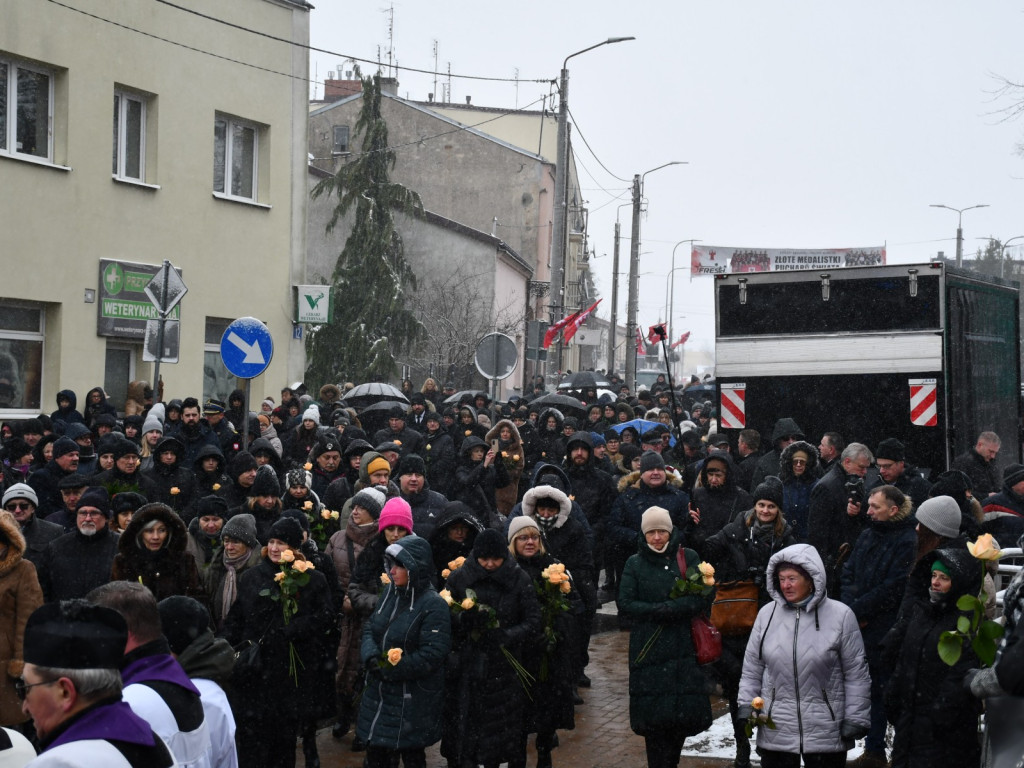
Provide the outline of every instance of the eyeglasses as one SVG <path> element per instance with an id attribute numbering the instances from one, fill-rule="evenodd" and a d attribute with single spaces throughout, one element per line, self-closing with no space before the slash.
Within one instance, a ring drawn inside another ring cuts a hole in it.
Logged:
<path id="1" fill-rule="evenodd" d="M 32 684 L 26 684 L 22 677 L 14 679 L 14 687 L 16 695 L 20 701 L 25 701 L 29 689 L 42 685 L 49 685 L 58 682 L 60 678 L 52 680 L 44 681 Z"/>
<path id="2" fill-rule="evenodd" d="M 5 509 L 10 512 L 19 511 L 27 511 L 31 509 L 32 505 L 28 502 L 12 502 L 5 505 Z"/>
<path id="3" fill-rule="evenodd" d="M 793 459 L 791 463 L 795 466 L 802 466 L 807 465 L 808 461 L 804 459 Z"/>
<path id="4" fill-rule="evenodd" d="M 104 517 L 104 513 L 98 510 L 90 509 L 85 509 L 81 510 L 77 510 L 77 517 Z"/>
<path id="5" fill-rule="evenodd" d="M 536 542 L 540 541 L 541 536 L 533 534 L 525 534 L 515 537 L 519 540 L 530 542 Z"/>

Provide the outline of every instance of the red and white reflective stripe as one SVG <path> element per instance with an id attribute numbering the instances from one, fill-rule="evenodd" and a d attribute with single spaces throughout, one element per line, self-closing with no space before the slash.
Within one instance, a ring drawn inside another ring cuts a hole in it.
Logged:
<path id="1" fill-rule="evenodd" d="M 937 426 L 937 388 L 936 379 L 909 379 L 910 393 L 910 420 L 913 425 L 931 427 Z"/>
<path id="2" fill-rule="evenodd" d="M 745 408 L 745 383 L 721 384 L 720 411 L 720 424 L 721 428 L 738 429 L 746 429 Z"/>

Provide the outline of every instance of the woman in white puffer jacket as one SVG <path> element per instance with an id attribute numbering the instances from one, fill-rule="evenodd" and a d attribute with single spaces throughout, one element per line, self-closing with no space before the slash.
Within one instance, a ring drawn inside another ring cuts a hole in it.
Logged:
<path id="1" fill-rule="evenodd" d="M 870 720 L 870 682 L 859 625 L 853 613 L 847 606 L 826 596 L 824 567 L 818 552 L 808 544 L 795 544 L 771 556 L 767 570 L 766 587 L 773 601 L 760 609 L 746 649 L 738 698 L 738 718 L 744 722 L 752 711 L 751 703 L 756 696 L 764 698 L 764 713 L 770 715 L 777 729 L 758 728 L 757 742 L 762 768 L 786 768 L 799 766 L 802 754 L 805 766 L 823 768 L 846 765 L 846 752 L 867 732 Z"/>

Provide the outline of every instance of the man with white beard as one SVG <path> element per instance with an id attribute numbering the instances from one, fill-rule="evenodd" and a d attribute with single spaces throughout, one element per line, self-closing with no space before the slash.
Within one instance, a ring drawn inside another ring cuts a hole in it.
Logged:
<path id="1" fill-rule="evenodd" d="M 77 598 L 82 598 L 94 588 L 109 582 L 113 560 L 117 552 L 119 535 L 109 528 L 110 501 L 107 491 L 101 487 L 91 487 L 80 497 L 76 510 L 76 529 L 50 542 L 44 552 L 38 568 L 39 580 L 47 602 Z"/>

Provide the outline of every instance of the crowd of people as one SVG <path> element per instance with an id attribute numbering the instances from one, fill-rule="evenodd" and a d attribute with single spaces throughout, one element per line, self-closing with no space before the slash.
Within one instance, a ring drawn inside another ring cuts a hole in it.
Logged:
<path id="1" fill-rule="evenodd" d="M 299 741 L 307 768 L 319 767 L 316 732 L 327 725 L 373 768 L 426 766 L 426 747 L 438 743 L 449 768 L 526 768 L 531 738 L 538 768 L 552 767 L 559 730 L 571 729 L 588 687 L 588 648 L 600 604 L 617 603 L 619 627 L 629 633 L 630 723 L 645 740 L 649 767 L 676 766 L 685 740 L 711 727 L 710 695 L 726 697 L 734 726 L 736 768 L 750 766 L 753 745 L 765 766 L 842 766 L 856 739 L 867 739 L 857 766 L 930 766 L 952 754 L 956 765 L 979 765 L 978 717 L 984 698 L 1021 693 L 1016 644 L 1024 594 L 1012 587 L 1007 599 L 1008 633 L 995 668 L 985 669 L 969 642 L 953 666 L 940 660 L 939 639 L 959 626 L 958 598 L 992 591 L 991 567 L 971 552 L 1016 544 L 1024 531 L 1024 466 L 1012 463 L 996 474 L 1000 437 L 985 431 L 950 471 L 926 479 L 894 437 L 870 447 L 830 431 L 809 442 L 793 417 L 781 416 L 765 439 L 755 430 L 719 433 L 714 405 L 657 382 L 649 392 L 579 390 L 581 407 L 559 409 L 519 397 L 503 403 L 427 379 L 418 390 L 405 381 L 406 404 L 379 409 L 344 398 L 351 385 L 323 385 L 315 397 L 294 386 L 248 410 L 240 389 L 224 401 L 151 397 L 122 418 L 99 387 L 90 390 L 80 411 L 74 391 L 61 390 L 54 413 L 0 425 L 3 457 L 0 580 L 8 676 L 0 684 L 0 724 L 16 745 L 31 740 L 39 765 L 54 765 L 74 740 L 101 740 L 95 754 L 112 765 L 294 766 Z M 721 629 L 722 648 L 712 661 L 699 658 L 691 627 L 704 616 Z M 888 725 L 896 729 L 890 755 L 885 750 Z M 115 717 L 125 730 L 104 731 Z"/>

